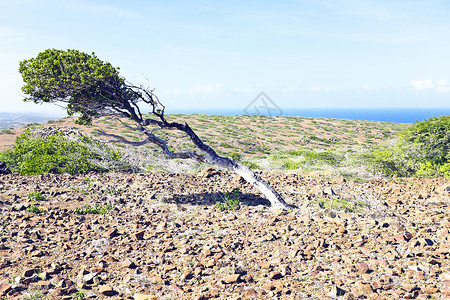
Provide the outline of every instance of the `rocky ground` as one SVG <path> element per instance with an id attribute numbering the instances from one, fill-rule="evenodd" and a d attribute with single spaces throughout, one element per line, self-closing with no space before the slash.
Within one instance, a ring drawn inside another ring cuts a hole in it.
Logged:
<path id="1" fill-rule="evenodd" d="M 234 174 L 208 170 L 196 175 L 158 173 L 140 174 L 39 175 L 35 176 L 0 175 L 0 299 L 298 299 L 445 299 L 450 296 L 450 179 L 373 180 L 365 182 L 354 182 L 341 179 L 328 180 L 291 174 L 261 174 L 290 202 L 298 207 L 290 211 L 273 211 L 264 206 L 266 202 L 249 186 Z M 240 209 L 220 211 L 214 204 L 235 188 L 239 188 Z"/>

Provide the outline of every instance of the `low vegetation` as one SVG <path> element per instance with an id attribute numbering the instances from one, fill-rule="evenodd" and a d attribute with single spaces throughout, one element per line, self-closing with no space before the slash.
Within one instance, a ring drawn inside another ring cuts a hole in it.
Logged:
<path id="1" fill-rule="evenodd" d="M 377 176 L 402 176 L 417 177 L 450 176 L 449 147 L 450 117 L 433 118 L 413 124 L 400 124 L 365 121 L 294 117 L 237 116 L 172 115 L 168 117 L 177 121 L 185 119 L 195 127 L 208 144 L 215 146 L 222 155 L 228 156 L 255 170 L 283 170 L 331 177 L 342 176 L 347 178 L 362 179 Z M 126 146 L 118 147 L 103 143 L 95 138 L 95 134 L 100 131 L 105 124 L 119 132 L 119 123 L 113 119 L 103 118 L 77 138 L 69 138 L 65 135 L 39 136 L 43 126 L 30 126 L 17 138 L 14 148 L 0 153 L 0 160 L 5 162 L 12 171 L 23 174 L 40 174 L 49 172 L 64 173 L 78 173 L 116 171 L 196 173 L 206 167 L 202 164 L 188 160 L 166 160 L 154 145 L 148 145 L 138 148 Z M 192 151 L 186 140 L 174 133 L 166 132 L 164 137 L 174 140 L 174 151 Z M 126 134 L 132 138 L 138 136 L 128 129 Z M 245 128 L 238 124 L 246 124 Z"/>
<path id="2" fill-rule="evenodd" d="M 103 206 L 99 204 L 89 205 L 91 204 L 84 204 L 83 206 L 79 207 L 77 207 L 74 211 L 75 214 L 83 215 L 88 214 L 99 214 L 104 215 L 108 213 L 112 208 L 112 206 L 108 204 L 108 205 Z"/>

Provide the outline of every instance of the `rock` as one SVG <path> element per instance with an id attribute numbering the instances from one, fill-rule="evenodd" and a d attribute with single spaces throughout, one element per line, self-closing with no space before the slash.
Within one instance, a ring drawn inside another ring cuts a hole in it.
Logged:
<path id="1" fill-rule="evenodd" d="M 365 296 L 367 297 L 369 295 L 373 293 L 373 290 L 370 284 L 366 284 L 366 283 L 359 282 L 358 284 L 357 282 L 357 287 L 360 293 Z"/>
<path id="2" fill-rule="evenodd" d="M 247 289 L 243 292 L 241 296 L 243 297 L 241 298 L 247 299 L 245 298 L 250 298 L 256 295 L 258 293 L 252 288 L 248 288 L 250 289 Z"/>
<path id="3" fill-rule="evenodd" d="M 23 271 L 23 277 L 31 277 L 34 273 L 35 275 L 36 270 L 37 269 L 25 269 L 27 270 Z"/>
<path id="4" fill-rule="evenodd" d="M 25 210 L 28 206 L 28 203 L 17 203 L 15 204 L 14 204 L 12 208 L 14 212 L 15 211 L 21 211 Z"/>
<path id="5" fill-rule="evenodd" d="M 135 293 L 133 297 L 134 299 L 135 300 L 157 300 L 158 298 L 158 297 L 153 295 L 149 295 L 137 293 Z"/>
<path id="6" fill-rule="evenodd" d="M 275 290 L 275 285 L 271 282 L 267 282 L 263 284 L 262 287 L 264 289 L 267 291 L 270 291 Z"/>
<path id="7" fill-rule="evenodd" d="M 96 276 L 97 278 L 98 273 L 89 273 L 84 275 L 83 276 L 83 282 L 87 284 L 93 284 L 93 281 Z"/>
<path id="8" fill-rule="evenodd" d="M 135 263 L 129 259 L 125 259 L 122 263 L 122 265 L 124 268 L 128 268 L 133 269 L 137 267 Z"/>
<path id="9" fill-rule="evenodd" d="M 34 282 L 30 283 L 30 288 L 35 289 L 44 290 L 48 290 L 53 287 L 52 286 L 51 282 L 46 280 L 47 281 L 42 281 Z"/>
<path id="10" fill-rule="evenodd" d="M 356 267 L 358 269 L 358 273 L 361 274 L 363 274 L 368 273 L 369 269 L 369 267 L 367 263 L 358 263 Z"/>
<path id="11" fill-rule="evenodd" d="M 4 296 L 9 292 L 12 290 L 12 286 L 10 284 L 4 283 L 2 284 L 0 284 L 0 296 Z"/>
<path id="12" fill-rule="evenodd" d="M 334 285 L 331 290 L 328 294 L 328 296 L 334 298 L 338 297 L 343 296 L 346 294 L 346 291 L 342 289 L 335 285 Z"/>
<path id="13" fill-rule="evenodd" d="M 327 187 L 323 189 L 323 194 L 326 195 L 332 196 L 336 195 L 335 191 L 333 190 L 331 186 Z"/>
<path id="14" fill-rule="evenodd" d="M 118 236 L 118 230 L 115 228 L 110 228 L 109 230 L 105 232 L 104 236 L 108 238 L 112 238 Z"/>
<path id="15" fill-rule="evenodd" d="M 142 240 L 144 239 L 145 231 L 142 231 L 138 232 L 134 234 L 134 238 L 137 240 Z"/>
<path id="16" fill-rule="evenodd" d="M 99 287 L 99 292 L 104 295 L 107 296 L 112 296 L 116 294 L 116 293 L 113 289 L 113 288 L 107 285 L 102 285 L 100 286 Z"/>
<path id="17" fill-rule="evenodd" d="M 240 278 L 240 274 L 230 274 L 232 275 L 228 275 L 222 279 L 222 282 L 226 284 L 229 284 L 238 282 L 239 278 Z"/>
<path id="18" fill-rule="evenodd" d="M 281 278 L 283 277 L 281 273 L 282 272 L 274 271 L 270 273 L 268 277 L 268 278 L 272 280 L 276 280 Z"/>
<path id="19" fill-rule="evenodd" d="M 418 288 L 416 284 L 406 284 L 401 287 L 404 291 L 409 292 L 411 292 L 417 289 Z"/>

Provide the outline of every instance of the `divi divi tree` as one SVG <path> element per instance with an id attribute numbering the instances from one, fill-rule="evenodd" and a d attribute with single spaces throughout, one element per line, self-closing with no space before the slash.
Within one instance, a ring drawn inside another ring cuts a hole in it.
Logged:
<path id="1" fill-rule="evenodd" d="M 278 209 L 285 209 L 290 207 L 275 189 L 247 167 L 228 157 L 222 157 L 200 139 L 187 123 L 182 124 L 166 120 L 165 109 L 153 91 L 140 85 L 133 85 L 119 75 L 119 68 L 113 67 L 110 63 L 100 60 L 94 53 L 90 54 L 84 53 L 77 50 L 67 50 L 47 49 L 31 59 L 21 61 L 19 70 L 23 78 L 24 84 L 22 90 L 26 96 L 24 101 L 55 103 L 65 107 L 69 115 L 78 114 L 77 124 L 89 125 L 95 117 L 114 115 L 131 119 L 136 123 L 136 129 L 143 134 L 143 140 L 139 142 L 129 141 L 118 135 L 104 133 L 122 142 L 136 146 L 152 143 L 160 147 L 169 158 L 190 159 L 230 169 L 240 175 L 262 193 L 270 202 L 272 207 Z M 183 132 L 200 151 L 174 152 L 169 149 L 167 141 L 153 134 L 156 127 L 162 130 L 177 130 Z M 138 104 L 145 103 L 153 109 L 150 114 L 144 116 Z"/>

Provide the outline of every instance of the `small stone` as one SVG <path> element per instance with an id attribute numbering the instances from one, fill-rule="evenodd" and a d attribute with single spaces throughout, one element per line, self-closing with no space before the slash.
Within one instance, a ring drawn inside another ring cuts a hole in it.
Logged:
<path id="1" fill-rule="evenodd" d="M 42 281 L 34 282 L 30 283 L 30 288 L 34 289 L 45 290 L 49 290 L 52 286 L 51 282 L 46 280 L 47 281 Z"/>
<path id="2" fill-rule="evenodd" d="M 122 263 L 122 265 L 124 268 L 128 268 L 133 269 L 137 267 L 135 263 L 129 259 L 125 259 Z"/>
<path id="3" fill-rule="evenodd" d="M 333 187 L 326 187 L 325 189 L 324 187 L 323 194 L 326 195 L 332 196 L 336 195 L 335 191 L 331 188 Z"/>
<path id="4" fill-rule="evenodd" d="M 93 283 L 93 279 L 99 274 L 97 273 L 89 273 L 85 275 L 83 275 L 83 282 L 87 284 L 91 284 Z"/>
<path id="5" fill-rule="evenodd" d="M 270 273 L 268 277 L 270 278 L 268 279 L 275 280 L 279 279 L 283 277 L 281 273 L 282 272 L 274 271 Z"/>
<path id="6" fill-rule="evenodd" d="M 253 289 L 252 288 L 245 290 L 242 294 L 242 296 L 245 300 L 245 298 L 249 298 L 254 296 L 258 293 Z"/>
<path id="7" fill-rule="evenodd" d="M 0 284 L 0 296 L 3 296 L 6 295 L 10 290 L 11 292 L 12 286 L 9 284 L 3 283 L 5 284 Z"/>
<path id="8" fill-rule="evenodd" d="M 142 231 L 138 232 L 134 234 L 134 238 L 138 240 L 142 240 L 144 239 L 145 231 Z"/>
<path id="9" fill-rule="evenodd" d="M 405 284 L 407 285 L 403 285 L 402 288 L 403 290 L 407 292 L 411 292 L 417 289 L 417 285 L 415 284 Z"/>
<path id="10" fill-rule="evenodd" d="M 268 290 L 266 291 L 271 291 L 275 289 L 275 287 L 273 283 L 271 282 L 267 282 L 262 285 L 263 289 Z"/>
<path id="11" fill-rule="evenodd" d="M 197 277 L 201 276 L 202 274 L 202 269 L 200 268 L 196 268 L 194 271 L 194 276 Z"/>
<path id="12" fill-rule="evenodd" d="M 259 263 L 259 266 L 264 269 L 269 269 L 271 266 L 271 264 L 267 262 L 263 262 Z"/>
<path id="13" fill-rule="evenodd" d="M 99 287 L 99 292 L 104 295 L 107 296 L 112 296 L 116 294 L 116 293 L 113 289 L 113 288 L 107 285 L 102 285 L 100 286 Z"/>
<path id="14" fill-rule="evenodd" d="M 369 269 L 369 267 L 367 263 L 358 263 L 356 267 L 357 267 L 358 271 L 359 274 L 363 274 L 368 273 Z"/>
<path id="15" fill-rule="evenodd" d="M 166 271 L 170 271 L 176 269 L 176 266 L 174 265 L 164 265 L 164 270 Z"/>
<path id="16" fill-rule="evenodd" d="M 134 299 L 135 300 L 155 300 L 159 297 L 153 295 L 149 295 L 137 293 L 136 294 L 135 293 L 133 297 Z"/>
<path id="17" fill-rule="evenodd" d="M 335 285 L 334 285 L 331 290 L 328 294 L 329 297 L 334 298 L 338 297 L 343 296 L 345 295 L 346 291 L 342 289 Z"/>
<path id="18" fill-rule="evenodd" d="M 239 279 L 240 278 L 240 274 L 232 274 L 230 275 L 229 275 L 222 279 L 222 282 L 226 284 L 236 283 Z"/>
<path id="19" fill-rule="evenodd" d="M 150 278 L 150 282 L 154 284 L 160 284 L 164 283 L 164 281 L 161 276 L 157 275 L 154 276 Z"/>
<path id="20" fill-rule="evenodd" d="M 116 228 L 110 228 L 104 235 L 105 237 L 110 238 L 114 237 L 118 235 L 118 232 Z"/>
<path id="21" fill-rule="evenodd" d="M 413 236 L 410 232 L 406 231 L 405 230 L 404 237 L 405 239 L 409 241 L 410 240 L 414 237 Z"/>
<path id="22" fill-rule="evenodd" d="M 372 288 L 369 284 L 364 284 L 366 283 L 359 282 L 357 285 L 358 290 L 359 290 L 362 295 L 367 296 L 373 293 L 373 289 Z"/>
<path id="23" fill-rule="evenodd" d="M 189 279 L 193 277 L 193 276 L 192 272 L 188 271 L 186 271 L 182 276 L 180 279 L 181 279 L 181 281 L 189 280 Z"/>

